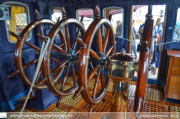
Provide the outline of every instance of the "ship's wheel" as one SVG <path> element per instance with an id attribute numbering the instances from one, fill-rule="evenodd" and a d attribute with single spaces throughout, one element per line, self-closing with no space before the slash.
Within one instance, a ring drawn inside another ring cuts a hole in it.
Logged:
<path id="1" fill-rule="evenodd" d="M 35 12 L 37 19 L 26 26 L 20 35 L 16 35 L 16 34 L 10 31 L 9 32 L 10 34 L 18 39 L 17 42 L 15 50 L 15 59 L 16 71 L 12 73 L 8 76 L 9 78 L 13 76 L 18 73 L 25 84 L 30 87 L 32 83 L 32 80 L 29 79 L 25 70 L 27 69 L 25 68 L 31 68 L 33 67 L 35 72 L 35 67 L 36 67 L 39 60 L 39 55 L 41 51 L 41 49 L 37 46 L 27 41 L 27 38 L 30 33 L 33 29 L 39 28 L 39 32 L 37 35 L 41 40 L 41 42 L 45 42 L 47 41 L 43 41 L 45 36 L 44 37 L 44 33 L 42 29 L 42 25 L 47 24 L 51 26 L 54 26 L 55 24 L 56 23 L 48 19 L 40 19 L 39 14 L 39 13 L 36 9 Z M 45 73 L 44 70 L 45 70 L 43 65 L 45 64 L 44 59 L 42 63 L 42 64 L 34 85 L 33 88 L 34 89 L 42 89 L 47 88 L 45 81 L 47 81 L 47 78 L 44 73 Z M 22 57 L 23 51 L 25 50 L 24 48 L 25 44 L 27 45 L 34 50 L 33 55 L 37 55 L 35 57 L 35 59 L 29 58 L 32 60 L 27 63 L 24 63 Z M 56 46 L 58 47 L 53 49 L 49 52 L 54 52 L 60 48 L 66 51 L 66 42 L 61 31 L 58 31 L 59 36 L 61 41 L 61 44 Z M 61 71 L 55 72 L 56 73 L 56 77 L 52 78 L 55 79 L 52 81 L 56 82 L 60 76 L 60 72 L 64 69 L 62 67 Z M 51 58 L 52 63 L 53 62 L 60 63 L 60 62 L 53 58 Z M 35 38 L 34 36 L 31 37 Z"/>
<path id="2" fill-rule="evenodd" d="M 82 23 L 79 21 L 75 19 L 71 18 L 66 18 L 66 13 L 64 7 L 62 9 L 63 16 L 63 20 L 59 21 L 50 31 L 48 35 L 48 36 L 51 40 L 47 52 L 46 62 L 45 66 L 46 72 L 48 79 L 47 83 L 48 87 L 53 93 L 59 97 L 59 99 L 64 96 L 70 95 L 74 93 L 78 88 L 77 80 L 76 76 L 75 67 L 77 64 L 78 56 L 80 51 L 80 47 L 78 50 L 77 46 L 77 42 L 83 42 L 77 40 L 79 37 L 80 32 L 81 34 L 81 36 L 84 37 L 85 31 L 85 29 Z M 63 29 L 64 27 L 64 33 L 65 39 L 67 43 L 67 51 L 59 48 L 58 50 L 58 47 L 56 53 L 52 53 L 51 51 L 58 46 L 54 45 L 56 35 L 57 35 L 59 31 Z M 63 67 L 65 67 L 65 71 L 64 75 L 61 73 L 62 78 L 57 82 L 54 82 L 54 79 L 52 75 L 55 72 L 60 72 Z M 75 32 L 77 30 L 75 37 L 73 38 L 73 42 L 71 46 L 71 43 L 70 36 L 68 28 L 69 25 L 74 26 L 76 26 L 74 28 Z M 72 76 L 73 84 L 75 84 L 71 87 L 67 89 L 65 89 L 65 85 L 68 78 L 69 77 L 70 77 Z M 60 64 L 55 67 L 53 68 L 55 69 L 51 69 L 51 63 L 50 59 L 53 58 L 60 62 Z M 61 84 L 60 88 L 57 87 L 57 85 L 59 85 Z M 72 75 L 71 76 L 70 74 L 70 70 L 71 72 Z"/>
<path id="3" fill-rule="evenodd" d="M 100 18 L 99 14 L 100 10 L 97 4 L 95 10 L 96 14 L 96 18 L 91 24 L 87 30 L 83 39 L 84 43 L 80 52 L 81 52 L 78 59 L 78 76 L 79 80 L 78 81 L 80 86 L 79 90 L 81 90 L 81 93 L 84 99 L 87 103 L 91 104 L 90 111 L 91 113 L 92 109 L 92 104 L 97 104 L 101 102 L 105 95 L 111 79 L 107 76 L 104 74 L 107 69 L 107 62 L 109 58 L 110 57 L 114 55 L 115 51 L 115 39 L 112 25 L 111 24 L 110 20 L 109 20 L 105 18 Z M 94 76 L 95 78 L 96 76 L 93 90 L 89 90 L 88 83 Z M 93 43 L 97 44 L 98 48 L 98 53 L 97 53 L 91 49 L 92 45 L 92 43 Z M 90 66 L 90 62 L 94 62 L 95 63 L 92 63 L 96 65 L 93 70 L 89 73 L 88 67 Z M 104 40 L 102 40 L 101 30 L 102 26 L 104 26 L 105 34 Z M 95 40 L 96 35 L 97 33 L 97 40 Z M 100 87 L 100 83 L 101 81 L 101 85 Z"/>

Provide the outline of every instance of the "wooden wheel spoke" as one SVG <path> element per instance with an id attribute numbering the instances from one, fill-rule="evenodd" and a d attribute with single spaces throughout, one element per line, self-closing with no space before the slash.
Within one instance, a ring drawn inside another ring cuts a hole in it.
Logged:
<path id="1" fill-rule="evenodd" d="M 43 29 L 42 30 L 42 25 L 40 25 L 42 24 L 38 25 L 40 34 L 44 36 Z"/>
<path id="2" fill-rule="evenodd" d="M 79 37 L 80 29 L 81 31 L 80 27 L 79 27 L 75 37 L 74 42 L 72 48 L 72 49 L 76 49 L 75 48 L 77 44 L 76 37 L 77 39 Z M 82 23 L 84 16 L 82 16 L 80 22 Z"/>
<path id="3" fill-rule="evenodd" d="M 105 56 L 108 56 L 111 52 L 113 50 L 114 46 L 113 46 L 106 52 Z"/>
<path id="4" fill-rule="evenodd" d="M 60 47 L 54 44 L 53 43 L 53 47 L 58 51 L 63 54 L 67 56 L 67 53 Z"/>
<path id="5" fill-rule="evenodd" d="M 39 58 L 33 60 L 27 64 L 23 66 L 23 70 L 32 65 L 36 63 L 37 61 L 38 63 Z M 8 74 L 8 78 L 10 78 L 14 76 L 15 75 L 20 72 L 19 70 L 15 70 L 14 72 L 9 75 Z"/>
<path id="6" fill-rule="evenodd" d="M 112 59 L 118 54 L 112 54 L 110 57 L 110 59 Z"/>
<path id="7" fill-rule="evenodd" d="M 98 49 L 99 47 L 99 53 L 102 53 L 102 41 L 101 28 L 98 28 L 97 35 Z"/>
<path id="8" fill-rule="evenodd" d="M 45 36 L 39 33 L 36 35 L 41 39 L 42 43 L 44 40 L 46 43 L 47 38 L 46 40 L 46 37 L 43 37 Z"/>
<path id="9" fill-rule="evenodd" d="M 59 64 L 63 64 L 61 62 L 56 59 L 51 57 L 51 59 L 55 62 Z M 67 66 L 64 67 L 67 68 Z"/>
<path id="10" fill-rule="evenodd" d="M 35 83 L 36 85 L 38 83 L 42 73 L 42 68 L 38 73 Z"/>
<path id="11" fill-rule="evenodd" d="M 12 77 L 18 73 L 19 73 L 19 70 L 15 70 L 15 71 L 8 75 L 7 77 L 10 78 Z"/>
<path id="12" fill-rule="evenodd" d="M 34 64 L 39 61 L 39 58 L 33 60 L 32 61 L 25 65 L 24 65 L 23 69 L 25 69 L 30 66 Z"/>
<path id="13" fill-rule="evenodd" d="M 81 47 L 80 49 L 76 51 L 76 54 L 79 54 L 81 50 Z"/>
<path id="14" fill-rule="evenodd" d="M 96 52 L 94 52 L 91 48 L 90 52 L 91 56 L 98 60 L 100 59 L 98 55 L 97 56 Z"/>
<path id="15" fill-rule="evenodd" d="M 75 71 L 74 66 L 71 66 L 72 76 L 73 77 L 74 85 L 76 84 L 76 75 Z"/>
<path id="16" fill-rule="evenodd" d="M 81 38 L 77 38 L 75 39 L 83 48 L 87 46 L 82 40 Z"/>
<path id="17" fill-rule="evenodd" d="M 62 87 L 61 85 L 61 90 L 62 92 L 66 81 L 68 77 L 69 67 L 67 67 L 65 74 L 63 78 Z"/>
<path id="18" fill-rule="evenodd" d="M 109 31 L 109 29 L 106 29 L 106 33 L 103 46 L 103 52 L 105 52 L 108 41 Z"/>
<path id="19" fill-rule="evenodd" d="M 57 47 L 61 48 L 65 45 L 63 44 L 62 44 Z M 57 50 L 57 48 L 56 50 L 55 48 L 50 51 L 53 52 Z"/>
<path id="20" fill-rule="evenodd" d="M 109 16 L 109 20 L 111 23 L 112 15 L 113 14 L 110 14 Z"/>
<path id="21" fill-rule="evenodd" d="M 36 8 L 35 11 L 36 19 L 40 19 L 39 12 Z"/>
<path id="22" fill-rule="evenodd" d="M 73 44 L 72 49 L 76 49 L 75 48 L 77 44 L 77 40 L 75 39 L 79 37 L 80 28 L 78 28 L 78 30 L 74 39 L 74 40 Z"/>
<path id="23" fill-rule="evenodd" d="M 58 59 L 52 58 L 51 57 L 52 60 L 59 64 L 63 64 L 57 60 Z"/>
<path id="24" fill-rule="evenodd" d="M 99 82 L 100 75 L 100 71 L 98 71 L 97 75 L 94 86 L 93 93 L 93 99 L 95 99 L 97 89 Z"/>
<path id="25" fill-rule="evenodd" d="M 65 31 L 67 44 L 68 49 L 72 49 L 71 48 L 70 36 L 69 32 L 67 24 L 65 27 Z"/>
<path id="26" fill-rule="evenodd" d="M 26 41 L 25 42 L 26 44 L 35 50 L 37 50 L 39 53 L 41 51 L 40 48 L 39 48 L 36 46 Z"/>
<path id="27" fill-rule="evenodd" d="M 42 84 L 46 81 L 47 81 L 47 77 L 45 77 L 37 83 L 36 87 L 37 87 Z"/>
<path id="28" fill-rule="evenodd" d="M 92 78 L 93 78 L 97 71 L 99 67 L 100 66 L 96 66 L 89 75 L 88 77 L 88 81 Z"/>
<path id="29" fill-rule="evenodd" d="M 55 74 L 56 75 L 52 78 L 55 79 L 59 76 L 59 73 L 61 73 L 61 70 L 60 70 Z"/>
<path id="30" fill-rule="evenodd" d="M 101 79 L 101 85 L 103 89 L 105 86 L 105 82 L 104 71 L 101 71 L 100 75 Z"/>
<path id="31" fill-rule="evenodd" d="M 56 102 L 56 107 L 57 109 L 60 105 L 61 97 L 58 97 L 57 104 Z"/>
<path id="32" fill-rule="evenodd" d="M 65 64 L 69 61 L 67 60 L 65 61 L 61 64 L 56 67 L 51 73 L 51 75 L 55 74 L 56 72 L 60 70 L 64 65 L 65 67 Z"/>

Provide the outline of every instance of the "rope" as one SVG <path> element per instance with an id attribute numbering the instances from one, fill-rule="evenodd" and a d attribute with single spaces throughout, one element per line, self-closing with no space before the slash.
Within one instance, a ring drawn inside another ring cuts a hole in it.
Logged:
<path id="1" fill-rule="evenodd" d="M 154 44 L 157 45 L 161 45 L 168 44 L 176 42 L 180 42 L 180 39 L 176 39 L 175 41 L 172 41 L 159 44 Z M 125 38 L 121 38 L 124 40 L 126 40 L 131 42 L 133 41 Z M 142 43 L 136 42 L 134 43 L 139 44 L 140 44 Z"/>
<path id="2" fill-rule="evenodd" d="M 21 117 L 23 112 L 28 100 L 32 89 L 36 79 L 41 66 L 41 62 L 42 63 L 45 52 L 46 51 L 48 46 L 50 42 L 50 38 L 48 37 L 46 38 L 48 39 L 46 45 L 45 45 L 45 41 L 43 41 L 43 42 L 40 54 L 38 63 L 35 73 L 32 84 L 31 85 L 31 86 L 26 99 L 22 109 L 18 118 L 19 119 L 21 118 L 19 117 Z M 45 46 L 45 48 L 43 47 Z"/>

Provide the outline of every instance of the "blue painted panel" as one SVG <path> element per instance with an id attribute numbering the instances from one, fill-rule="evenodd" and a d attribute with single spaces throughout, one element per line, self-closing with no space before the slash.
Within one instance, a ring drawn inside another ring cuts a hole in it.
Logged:
<path id="1" fill-rule="evenodd" d="M 169 98 L 167 98 L 166 101 L 173 103 L 175 103 L 180 104 L 180 100 L 173 99 Z"/>
<path id="2" fill-rule="evenodd" d="M 148 79 L 147 83 L 156 84 L 157 84 L 161 85 L 161 81 L 159 80 Z M 134 76 L 133 81 L 136 81 L 137 79 L 137 77 L 135 77 Z"/>
<path id="3" fill-rule="evenodd" d="M 28 90 L 24 91 L 18 94 L 12 98 L 12 100 L 7 101 L 9 102 L 2 102 L 1 105 L 4 111 L 8 110 L 9 109 L 14 110 L 15 109 L 14 105 L 17 104 L 17 100 L 19 99 L 28 93 Z"/>

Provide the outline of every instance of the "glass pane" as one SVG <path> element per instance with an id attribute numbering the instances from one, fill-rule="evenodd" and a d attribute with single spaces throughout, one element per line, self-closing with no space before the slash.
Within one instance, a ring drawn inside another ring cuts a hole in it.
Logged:
<path id="1" fill-rule="evenodd" d="M 90 24 L 92 23 L 93 19 L 93 10 L 89 9 L 85 9 L 87 10 L 77 10 L 78 18 L 79 22 L 81 18 L 84 14 L 83 24 L 86 30 L 87 30 Z"/>
<path id="2" fill-rule="evenodd" d="M 52 21 L 56 22 L 54 23 L 58 22 L 58 19 L 59 21 L 63 19 L 63 17 L 62 13 L 61 8 L 54 8 L 53 11 L 52 17 Z M 64 26 L 61 30 L 61 31 L 64 35 L 65 31 Z M 59 34 L 57 34 L 56 37 L 59 37 Z"/>
<path id="3" fill-rule="evenodd" d="M 109 18 L 109 15 L 112 14 L 112 20 L 111 21 L 115 35 L 115 36 L 122 37 L 123 37 L 123 9 L 119 8 L 113 8 L 111 9 L 110 7 L 109 9 L 105 9 L 104 12 L 105 17 L 108 18 Z"/>
<path id="4" fill-rule="evenodd" d="M 60 9 L 53 9 L 52 19 L 54 22 L 58 22 L 57 21 L 60 16 L 60 20 L 59 18 L 60 21 L 62 18 L 62 13 Z"/>
<path id="5" fill-rule="evenodd" d="M 12 20 L 6 20 L 7 27 L 8 31 L 11 31 L 17 34 L 17 36 L 18 34 L 19 36 L 22 31 L 27 25 L 28 24 L 27 19 L 27 14 L 24 7 L 20 6 L 11 6 L 11 14 Z M 9 40 L 12 42 L 14 42 L 18 40 L 14 37 L 10 35 L 9 34 Z M 30 36 L 29 34 L 27 39 L 31 38 L 30 37 Z"/>
<path id="6" fill-rule="evenodd" d="M 153 25 L 152 40 L 151 49 L 150 47 L 151 52 L 151 56 L 149 68 L 151 69 L 148 72 L 148 79 L 155 80 L 157 80 L 158 72 L 159 67 L 160 63 L 161 45 L 154 45 L 156 44 L 160 44 L 164 41 L 162 41 L 163 35 L 163 30 L 164 18 L 166 18 L 165 13 L 165 11 L 166 5 L 153 5 L 152 8 L 152 13 L 154 22 Z M 144 28 L 144 24 L 146 19 L 146 15 L 148 12 L 148 5 L 134 5 L 133 8 L 133 19 L 132 17 L 133 22 L 132 29 L 133 27 L 132 34 L 131 52 L 131 54 L 137 59 L 135 60 L 139 60 L 140 54 L 139 47 L 138 43 L 140 43 L 142 39 L 142 36 Z M 137 76 L 137 72 L 135 72 L 135 77 Z M 158 38 L 156 37 L 159 36 Z"/>
<path id="7" fill-rule="evenodd" d="M 180 8 L 178 8 L 177 15 L 176 23 L 175 27 L 174 36 L 174 40 L 180 39 Z"/>

